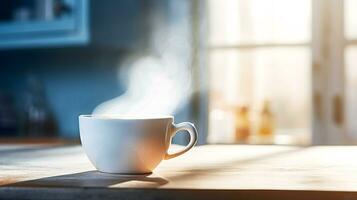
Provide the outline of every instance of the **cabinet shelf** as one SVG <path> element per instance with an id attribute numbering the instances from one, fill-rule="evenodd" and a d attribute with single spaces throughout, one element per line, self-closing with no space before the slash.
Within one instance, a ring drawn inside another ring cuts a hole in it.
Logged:
<path id="1" fill-rule="evenodd" d="M 88 0 L 66 0 L 66 5 L 70 7 L 71 12 L 70 13 L 60 17 L 54 17 L 50 19 L 33 18 L 18 20 L 10 18 L 11 19 L 3 20 L 0 24 L 0 49 L 31 47 L 52 46 L 74 45 L 85 44 L 89 42 L 88 4 Z M 28 13 L 32 7 L 39 7 L 38 5 L 26 8 Z M 42 1 L 34 1 L 38 3 Z"/>

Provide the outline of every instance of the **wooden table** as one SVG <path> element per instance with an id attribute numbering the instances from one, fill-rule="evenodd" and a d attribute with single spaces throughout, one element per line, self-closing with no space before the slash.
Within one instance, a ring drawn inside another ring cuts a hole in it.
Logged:
<path id="1" fill-rule="evenodd" d="M 357 147 L 349 146 L 331 146 L 303 147 L 269 146 L 221 145 L 211 145 L 196 147 L 188 153 L 175 159 L 164 161 L 151 175 L 117 175 L 101 173 L 95 170 L 86 157 L 80 146 L 48 146 L 42 145 L 0 145 L 0 199 L 81 199 L 207 199 L 347 199 L 357 199 Z"/>

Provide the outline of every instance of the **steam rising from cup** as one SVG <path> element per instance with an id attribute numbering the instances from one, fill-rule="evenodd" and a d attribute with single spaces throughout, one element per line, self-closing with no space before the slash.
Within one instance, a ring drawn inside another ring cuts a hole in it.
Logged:
<path id="1" fill-rule="evenodd" d="M 115 98 L 102 103 L 94 109 L 93 114 L 110 115 L 114 115 L 137 116 L 141 117 L 163 115 L 172 115 L 185 104 L 190 96 L 191 80 L 191 59 L 190 36 L 190 28 L 188 20 L 189 13 L 180 13 L 181 18 L 176 19 L 168 25 L 157 20 L 152 20 L 155 22 L 151 40 L 151 51 L 149 55 L 142 56 L 134 60 L 127 59 L 119 68 L 119 76 L 126 86 L 126 90 L 124 94 Z"/>

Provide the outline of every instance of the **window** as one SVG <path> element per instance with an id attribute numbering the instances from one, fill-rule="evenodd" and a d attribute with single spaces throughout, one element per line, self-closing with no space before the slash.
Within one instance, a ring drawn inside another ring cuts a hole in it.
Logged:
<path id="1" fill-rule="evenodd" d="M 282 144 L 337 143 L 348 143 L 357 139 L 357 125 L 354 121 L 357 110 L 357 15 L 354 10 L 357 6 L 357 1 L 351 0 L 208 0 L 208 57 L 210 94 L 209 113 L 209 131 L 208 142 L 219 143 L 230 143 L 234 142 L 255 143 L 264 142 Z M 258 140 L 263 105 L 268 105 L 272 120 L 274 135 L 271 140 Z M 237 137 L 237 127 L 242 125 L 242 108 L 247 117 L 248 139 Z"/>
<path id="2" fill-rule="evenodd" d="M 237 110 L 242 106 L 247 107 L 249 114 L 249 141 L 255 138 L 260 118 L 260 111 L 264 102 L 269 101 L 274 120 L 274 132 L 278 135 L 304 135 L 309 134 L 310 128 L 310 95 L 311 47 L 310 43 L 311 39 L 311 2 L 307 0 L 224 0 L 210 0 L 208 4 L 209 22 L 209 59 L 210 89 L 211 87 L 209 120 L 210 127 L 209 142 L 241 142 L 235 138 Z"/>

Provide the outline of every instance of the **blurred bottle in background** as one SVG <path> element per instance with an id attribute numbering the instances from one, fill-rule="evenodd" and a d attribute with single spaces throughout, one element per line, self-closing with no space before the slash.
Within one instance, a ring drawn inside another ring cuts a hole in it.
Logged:
<path id="1" fill-rule="evenodd" d="M 265 100 L 263 104 L 262 110 L 261 110 L 259 118 L 257 134 L 261 141 L 268 143 L 272 143 L 273 142 L 274 130 L 274 118 L 273 114 L 271 110 L 271 106 L 269 101 Z"/>
<path id="2" fill-rule="evenodd" d="M 28 137 L 38 137 L 55 136 L 57 131 L 56 124 L 52 113 L 48 106 L 48 104 L 43 84 L 37 77 L 33 76 L 29 76 L 27 80 L 27 89 L 25 101 L 25 132 Z"/>
<path id="3" fill-rule="evenodd" d="M 235 125 L 236 123 L 235 134 L 235 142 L 238 143 L 247 143 L 250 135 L 251 128 L 250 127 L 249 112 L 249 108 L 246 106 L 239 106 L 236 110 L 236 120 Z"/>
<path id="4" fill-rule="evenodd" d="M 4 137 L 16 136 L 18 133 L 18 129 L 19 123 L 17 111 L 15 107 L 15 102 L 13 97 L 11 94 L 1 91 L 0 92 L 0 135 L 1 137 L 6 136 Z"/>

